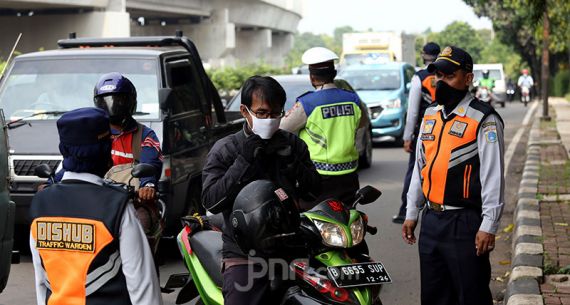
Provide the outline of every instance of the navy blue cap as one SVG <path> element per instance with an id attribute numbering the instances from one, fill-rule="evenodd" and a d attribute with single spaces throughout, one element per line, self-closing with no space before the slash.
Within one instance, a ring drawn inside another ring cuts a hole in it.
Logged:
<path id="1" fill-rule="evenodd" d="M 86 107 L 73 110 L 62 115 L 60 119 L 57 120 L 57 126 L 61 143 L 66 145 L 79 146 L 81 145 L 96 144 L 102 141 L 108 141 L 110 137 L 110 130 L 109 119 L 105 111 L 101 109 L 92 107 Z"/>
<path id="2" fill-rule="evenodd" d="M 440 71 L 446 74 L 451 74 L 457 70 L 462 69 L 468 72 L 473 72 L 473 62 L 472 58 L 469 53 L 462 49 L 454 46 L 446 46 L 441 52 L 438 56 L 434 63 L 430 64 L 427 68 L 428 72 L 432 73 L 436 71 Z"/>
<path id="3" fill-rule="evenodd" d="M 436 56 L 440 53 L 440 47 L 437 43 L 431 42 L 429 42 L 425 44 L 422 50 L 423 54 L 429 55 Z"/>

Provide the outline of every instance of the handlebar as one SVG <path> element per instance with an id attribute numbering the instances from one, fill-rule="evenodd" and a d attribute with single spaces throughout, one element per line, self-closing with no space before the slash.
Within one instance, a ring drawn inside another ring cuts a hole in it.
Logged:
<path id="1" fill-rule="evenodd" d="M 366 225 L 366 231 L 372 235 L 376 235 L 378 231 L 377 227 L 369 226 L 371 225 Z"/>

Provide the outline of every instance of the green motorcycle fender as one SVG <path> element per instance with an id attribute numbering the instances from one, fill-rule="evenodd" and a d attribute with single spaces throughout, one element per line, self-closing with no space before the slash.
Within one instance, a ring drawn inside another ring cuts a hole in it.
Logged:
<path id="1" fill-rule="evenodd" d="M 198 258 L 194 253 L 190 253 L 185 249 L 190 249 L 190 246 L 188 238 L 188 233 L 185 229 L 181 231 L 177 237 L 177 242 L 193 281 L 200 295 L 202 302 L 206 305 L 223 305 L 223 297 L 221 288 L 216 285 L 203 267 Z"/>
<path id="2" fill-rule="evenodd" d="M 317 255 L 315 258 L 319 261 L 326 266 L 337 266 L 344 265 L 353 264 L 352 260 L 346 255 L 342 252 L 338 251 L 330 251 Z M 361 305 L 367 305 L 372 304 L 373 297 L 372 296 L 371 289 L 367 287 L 356 287 L 352 288 L 345 288 L 354 294 Z"/>

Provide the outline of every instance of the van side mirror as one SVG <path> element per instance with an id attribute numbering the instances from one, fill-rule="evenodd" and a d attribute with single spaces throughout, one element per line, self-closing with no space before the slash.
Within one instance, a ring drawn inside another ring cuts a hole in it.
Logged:
<path id="1" fill-rule="evenodd" d="M 153 166 L 149 164 L 143 163 L 139 163 L 141 164 L 138 164 L 132 169 L 131 174 L 133 177 L 138 178 L 154 176 L 156 173 L 156 168 Z"/>
<path id="2" fill-rule="evenodd" d="M 48 164 L 43 163 L 35 167 L 34 171 L 34 175 L 35 175 L 41 178 L 49 178 L 53 177 L 54 173 L 52 169 Z"/>
<path id="3" fill-rule="evenodd" d="M 158 94 L 159 92 L 159 105 L 161 110 L 166 111 L 169 109 L 172 97 L 172 89 L 168 88 L 160 88 Z"/>

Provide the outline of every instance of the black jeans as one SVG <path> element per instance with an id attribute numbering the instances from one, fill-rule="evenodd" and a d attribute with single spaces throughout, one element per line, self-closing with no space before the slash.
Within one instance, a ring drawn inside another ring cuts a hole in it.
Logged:
<path id="1" fill-rule="evenodd" d="M 415 155 L 416 146 L 416 142 L 417 136 L 415 136 L 412 141 L 411 147 L 412 151 L 409 155 L 408 164 L 406 175 L 404 180 L 404 184 L 401 196 L 401 205 L 398 212 L 399 216 L 405 217 L 406 213 L 407 199 L 407 194 L 409 189 L 414 168 L 416 160 Z"/>
<path id="2" fill-rule="evenodd" d="M 223 286 L 222 291 L 225 305 L 257 305 L 268 304 L 269 298 L 269 282 L 267 274 L 261 277 L 255 276 L 262 268 L 257 265 L 237 265 L 227 268 L 223 273 Z"/>
<path id="3" fill-rule="evenodd" d="M 420 269 L 421 275 L 421 305 L 492 305 L 493 301 L 489 286 L 491 274 L 491 268 L 488 254 L 477 256 L 475 246 L 475 238 L 482 220 L 481 212 L 475 209 L 466 209 L 436 212 L 426 208 L 422 219 L 419 243 Z"/>

